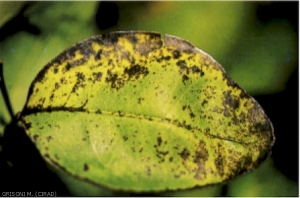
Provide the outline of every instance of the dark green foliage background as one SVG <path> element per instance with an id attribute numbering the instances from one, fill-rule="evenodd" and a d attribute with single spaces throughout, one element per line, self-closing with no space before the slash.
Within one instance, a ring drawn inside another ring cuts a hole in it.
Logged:
<path id="1" fill-rule="evenodd" d="M 298 2 L 184 2 L 104 2 L 0 2 L 0 58 L 4 63 L 4 73 L 7 86 L 15 113 L 21 111 L 25 102 L 29 86 L 38 72 L 44 65 L 61 52 L 76 42 L 94 35 L 119 30 L 141 30 L 156 31 L 177 36 L 186 39 L 215 58 L 226 70 L 229 75 L 249 93 L 255 97 L 265 110 L 273 123 L 275 129 L 276 141 L 272 156 L 256 170 L 250 173 L 239 177 L 223 185 L 177 192 L 168 192 L 161 195 L 193 196 L 298 196 Z M 56 174 L 49 172 L 33 146 L 20 129 L 15 126 L 5 127 L 1 125 L 0 130 L 1 139 L 0 168 L 0 187 L 1 191 L 50 190 L 55 191 L 60 195 L 116 195 L 115 192 L 102 190 L 71 178 L 61 173 Z M 4 121 L 9 122 L 10 118 L 1 96 L 0 101 L 0 114 Z"/>

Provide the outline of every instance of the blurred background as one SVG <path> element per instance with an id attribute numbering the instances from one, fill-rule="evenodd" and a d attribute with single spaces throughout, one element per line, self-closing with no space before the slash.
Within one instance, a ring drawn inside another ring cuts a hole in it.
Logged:
<path id="1" fill-rule="evenodd" d="M 159 195 L 183 196 L 298 196 L 299 159 L 298 146 L 298 115 L 298 23 L 299 5 L 298 1 L 288 2 L 237 1 L 231 2 L 215 1 L 183 2 L 175 1 L 161 2 L 127 2 L 123 1 L 111 2 L 107 1 L 101 2 L 10 2 L 0 2 L 0 59 L 4 64 L 4 75 L 11 102 L 15 113 L 20 112 L 24 106 L 30 84 L 43 66 L 64 50 L 77 42 L 95 35 L 120 30 L 139 30 L 156 31 L 161 33 L 174 35 L 185 39 L 209 54 L 222 65 L 232 78 L 261 104 L 274 125 L 276 140 L 271 157 L 258 168 L 250 173 L 238 177 L 224 184 L 203 188 L 174 192 L 167 192 Z M 48 168 L 22 130 L 18 126 L 7 125 L 11 120 L 2 97 L 0 97 L 0 114 L 1 118 L 0 135 L 0 191 L 24 191 L 40 189 L 50 191 L 56 191 L 58 195 L 121 195 L 116 192 L 95 187 Z"/>

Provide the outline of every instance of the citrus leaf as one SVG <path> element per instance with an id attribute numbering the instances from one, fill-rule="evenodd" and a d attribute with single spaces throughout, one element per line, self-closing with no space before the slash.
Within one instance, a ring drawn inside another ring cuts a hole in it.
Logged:
<path id="1" fill-rule="evenodd" d="M 158 33 L 130 31 L 132 32 L 118 32 L 92 37 L 75 45 L 61 54 L 43 68 L 32 83 L 26 104 L 21 114 L 21 118 L 26 131 L 42 154 L 46 161 L 75 177 L 94 184 L 114 189 L 140 192 L 182 189 L 219 183 L 255 168 L 269 155 L 274 139 L 272 124 L 258 103 L 225 74 L 224 69 L 211 57 L 188 42 L 170 35 L 162 36 Z"/>

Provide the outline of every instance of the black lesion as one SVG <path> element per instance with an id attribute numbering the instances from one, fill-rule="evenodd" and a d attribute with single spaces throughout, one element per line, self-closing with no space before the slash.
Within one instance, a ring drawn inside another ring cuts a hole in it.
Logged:
<path id="1" fill-rule="evenodd" d="M 68 61 L 65 67 L 65 71 L 69 71 L 71 69 L 71 65 Z"/>
<path id="2" fill-rule="evenodd" d="M 162 142 L 163 144 L 163 140 L 160 135 L 159 137 L 158 135 L 157 139 L 157 143 L 154 146 L 156 154 L 156 155 L 159 159 L 159 163 L 161 163 L 165 161 L 165 156 L 169 154 L 169 151 L 163 150 L 161 150 Z M 165 143 L 166 145 L 166 142 Z"/>
<path id="3" fill-rule="evenodd" d="M 97 61 L 101 59 L 101 57 L 103 50 L 100 50 L 95 54 L 94 59 Z"/>
<path id="4" fill-rule="evenodd" d="M 80 72 L 77 72 L 76 74 L 77 80 L 75 84 L 72 89 L 73 94 L 74 93 L 80 88 L 84 88 L 85 86 L 84 81 L 85 83 L 85 77 L 84 73 Z"/>
<path id="5" fill-rule="evenodd" d="M 32 124 L 29 122 L 27 122 L 23 120 L 23 123 L 26 130 L 29 130 L 31 128 Z"/>
<path id="6" fill-rule="evenodd" d="M 129 34 L 127 38 L 130 42 L 134 45 L 138 44 L 138 40 L 139 41 L 135 34 Z"/>
<path id="7" fill-rule="evenodd" d="M 181 55 L 180 51 L 176 50 L 174 50 L 172 54 L 174 59 L 178 59 Z"/>
<path id="8" fill-rule="evenodd" d="M 147 76 L 149 73 L 149 72 L 148 68 L 137 64 L 135 64 L 128 68 L 126 68 L 124 69 L 124 73 L 122 74 L 113 73 L 113 71 L 112 70 L 108 70 L 107 73 L 105 80 L 105 82 L 110 83 L 112 89 L 116 89 L 117 90 L 121 88 L 125 85 L 127 81 L 132 80 L 130 79 L 134 80 L 138 79 L 138 78 Z M 100 72 L 96 73 L 93 73 L 93 75 L 95 79 L 100 81 L 102 77 L 102 73 Z"/>
<path id="9" fill-rule="evenodd" d="M 138 97 L 138 104 L 139 104 L 143 103 L 141 102 L 144 101 L 144 98 L 140 97 L 139 99 Z"/>
<path id="10" fill-rule="evenodd" d="M 203 77 L 205 73 L 199 68 L 195 65 L 191 67 L 192 74 L 193 73 L 197 73 L 198 74 L 202 77 Z"/>
<path id="11" fill-rule="evenodd" d="M 90 170 L 89 169 L 89 167 L 85 162 L 83 170 L 86 171 Z"/>
<path id="12" fill-rule="evenodd" d="M 137 79 L 141 76 L 146 76 L 150 73 L 149 72 L 148 68 L 137 64 L 132 66 L 128 68 L 126 68 L 124 69 L 124 73 L 127 74 L 129 79 Z"/>
<path id="13" fill-rule="evenodd" d="M 224 173 L 224 168 L 226 164 L 224 163 L 226 163 L 221 154 L 218 154 L 217 158 L 215 160 L 215 166 L 220 176 L 223 177 Z"/>
<path id="14" fill-rule="evenodd" d="M 112 32 L 114 33 L 103 34 L 102 36 L 102 40 L 104 43 L 105 44 L 111 44 L 118 43 L 118 40 L 122 33 L 118 32 Z"/>
<path id="15" fill-rule="evenodd" d="M 33 89 L 33 86 L 36 85 L 34 84 L 38 82 L 41 83 L 46 79 L 45 77 L 48 71 L 48 68 L 52 66 L 49 64 L 47 65 L 41 70 L 40 71 L 36 77 L 33 84 L 31 85 L 29 93 L 31 93 Z"/>
<path id="16" fill-rule="evenodd" d="M 193 119 L 197 116 L 192 112 L 189 113 L 189 114 L 191 118 L 192 119 Z"/>
<path id="17" fill-rule="evenodd" d="M 204 161 L 208 160 L 209 154 L 206 148 L 206 145 L 204 141 L 200 140 L 196 151 L 195 151 L 193 162 L 198 164 L 199 163 L 202 161 Z"/>
<path id="18" fill-rule="evenodd" d="M 128 136 L 126 135 L 124 135 L 123 138 L 124 141 L 127 141 L 128 140 Z"/>
<path id="19" fill-rule="evenodd" d="M 34 141 L 38 141 L 37 140 L 39 137 L 39 135 L 34 135 L 33 137 Z"/>
<path id="20" fill-rule="evenodd" d="M 81 81 L 85 81 L 85 77 L 84 73 L 80 72 L 77 72 L 76 75 L 78 80 Z"/>
<path id="21" fill-rule="evenodd" d="M 205 107 L 203 106 L 209 102 L 205 99 L 204 99 L 201 104 L 202 107 Z"/>
<path id="22" fill-rule="evenodd" d="M 119 78 L 118 75 L 119 74 L 113 73 L 109 70 L 107 72 L 107 77 L 105 79 L 106 82 L 111 84 L 111 88 L 114 89 L 118 90 L 119 89 L 124 86 L 125 82 L 124 83 L 124 78 Z"/>
<path id="23" fill-rule="evenodd" d="M 55 75 L 58 71 L 58 68 L 56 67 L 54 67 L 53 71 Z"/>
<path id="24" fill-rule="evenodd" d="M 55 85 L 54 89 L 57 90 L 60 86 L 58 82 L 56 82 Z"/>
<path id="25" fill-rule="evenodd" d="M 189 78 L 185 73 L 182 77 L 182 80 L 183 84 L 186 84 L 186 81 L 190 79 Z"/>
<path id="26" fill-rule="evenodd" d="M 102 72 L 94 72 L 92 74 L 93 76 L 93 80 L 96 81 L 101 81 L 102 76 Z"/>
<path id="27" fill-rule="evenodd" d="M 157 62 L 159 62 L 159 63 L 163 61 L 169 61 L 171 58 L 171 56 L 162 56 L 159 58 L 157 58 Z M 164 66 L 166 65 L 161 65 Z"/>
<path id="28" fill-rule="evenodd" d="M 63 76 L 60 80 L 61 85 L 62 84 L 66 84 L 67 82 L 66 78 L 64 77 Z"/>
<path id="29" fill-rule="evenodd" d="M 52 136 L 47 136 L 46 138 L 48 142 L 51 140 L 52 140 Z"/>
<path id="30" fill-rule="evenodd" d="M 183 160 L 186 160 L 190 155 L 190 151 L 186 148 L 185 148 L 179 153 L 178 153 Z"/>
<path id="31" fill-rule="evenodd" d="M 173 124 L 178 127 L 181 127 L 187 129 L 189 131 L 193 129 L 193 127 L 191 125 L 187 124 L 185 120 L 181 122 L 178 120 L 173 120 L 172 123 Z"/>
<path id="32" fill-rule="evenodd" d="M 159 135 L 157 138 L 157 146 L 160 146 L 162 142 L 162 139 Z"/>
<path id="33" fill-rule="evenodd" d="M 188 69 L 186 62 L 184 60 L 180 60 L 176 62 L 176 64 L 179 68 L 179 72 L 182 73 L 185 71 L 188 75 L 189 73 L 189 67 Z"/>
<path id="34" fill-rule="evenodd" d="M 223 94 L 224 97 L 223 104 L 225 107 L 229 107 L 234 110 L 238 109 L 240 105 L 240 99 L 232 94 L 231 91 L 224 91 Z"/>
<path id="35" fill-rule="evenodd" d="M 183 111 L 188 110 L 189 111 L 189 115 L 191 119 L 194 119 L 196 116 L 192 110 L 193 109 L 189 106 L 191 105 L 184 105 L 182 108 Z"/>

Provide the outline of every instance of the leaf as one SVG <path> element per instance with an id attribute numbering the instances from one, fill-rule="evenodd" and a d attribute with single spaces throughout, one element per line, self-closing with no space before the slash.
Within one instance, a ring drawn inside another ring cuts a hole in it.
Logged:
<path id="1" fill-rule="evenodd" d="M 271 123 L 259 104 L 232 80 L 227 76 L 223 68 L 210 56 L 186 41 L 170 35 L 162 36 L 158 33 L 129 31 L 130 32 L 117 32 L 89 38 L 75 45 L 58 56 L 41 70 L 31 85 L 26 104 L 21 114 L 21 118 L 26 131 L 42 154 L 46 161 L 79 179 L 98 185 L 118 190 L 141 192 L 183 189 L 220 183 L 257 167 L 269 154 L 275 140 Z"/>

